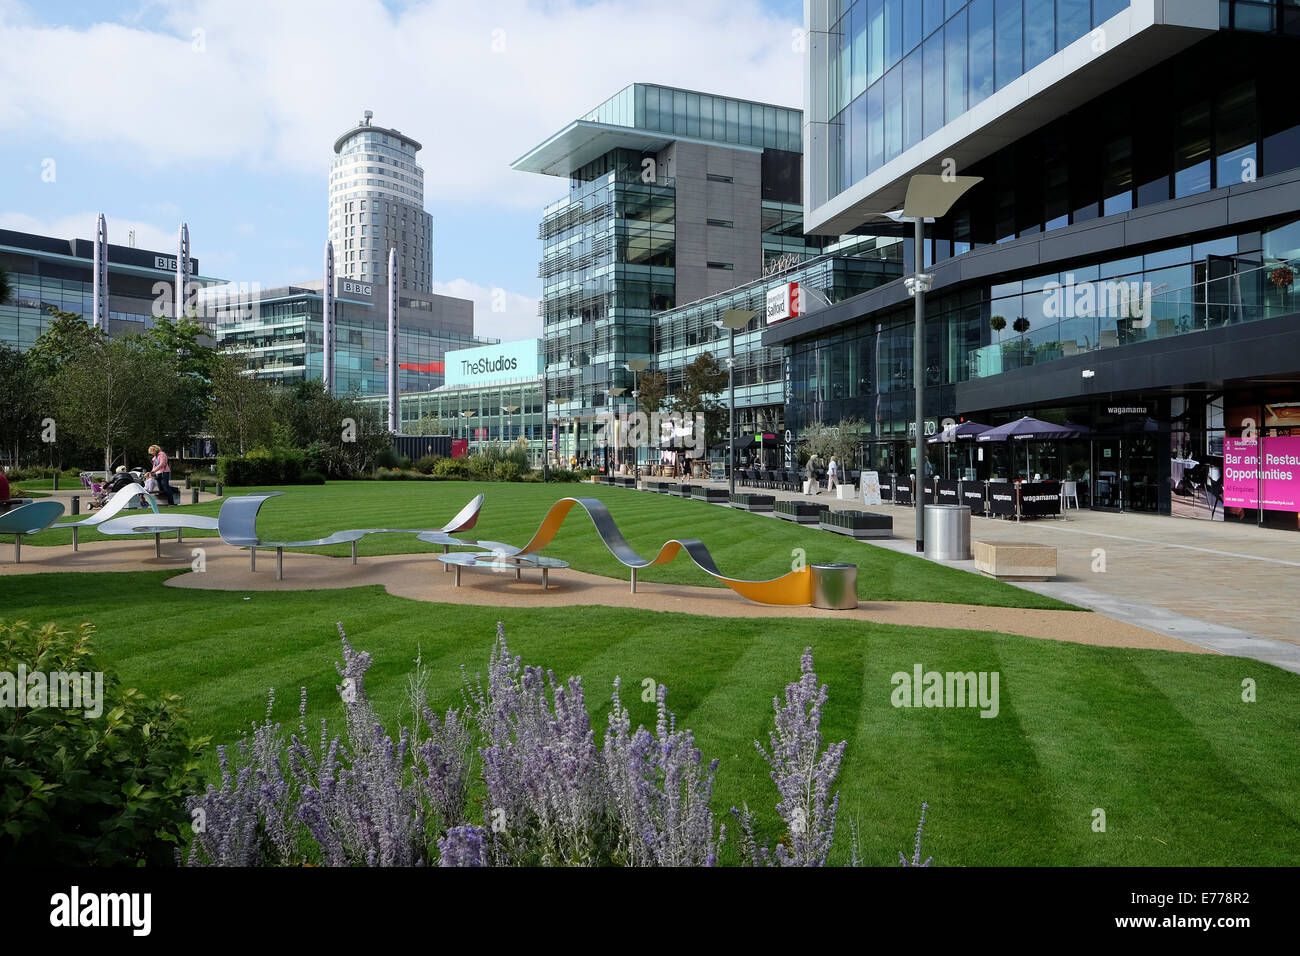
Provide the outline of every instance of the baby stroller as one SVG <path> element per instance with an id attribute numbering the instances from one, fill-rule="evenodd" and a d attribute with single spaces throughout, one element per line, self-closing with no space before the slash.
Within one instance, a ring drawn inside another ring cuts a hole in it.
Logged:
<path id="1" fill-rule="evenodd" d="M 110 496 L 106 489 L 106 482 L 95 480 L 95 473 L 87 472 L 82 472 L 79 477 L 84 490 L 89 493 L 88 510 L 93 510 L 104 506 Z"/>

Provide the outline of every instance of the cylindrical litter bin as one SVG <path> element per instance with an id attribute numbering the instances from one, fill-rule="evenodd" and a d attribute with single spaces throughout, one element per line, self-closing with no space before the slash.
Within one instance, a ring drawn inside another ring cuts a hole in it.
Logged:
<path id="1" fill-rule="evenodd" d="M 812 607 L 837 610 L 855 609 L 858 605 L 857 586 L 858 569 L 856 565 L 845 563 L 827 563 L 810 565 L 812 581 Z"/>
<path id="2" fill-rule="evenodd" d="M 972 559 L 970 529 L 971 509 L 962 505 L 930 505 L 925 508 L 924 523 L 924 555 L 928 558 L 948 561 Z"/>

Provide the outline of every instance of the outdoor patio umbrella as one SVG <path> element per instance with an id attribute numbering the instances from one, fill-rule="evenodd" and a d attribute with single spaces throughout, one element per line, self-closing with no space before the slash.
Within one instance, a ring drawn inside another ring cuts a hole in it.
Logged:
<path id="1" fill-rule="evenodd" d="M 1072 424 L 1060 425 L 1026 416 L 1018 420 L 988 430 L 976 436 L 977 442 L 1021 440 L 1060 440 L 1081 437 L 1089 431 L 1082 426 Z M 1026 453 L 1026 478 L 1030 477 L 1028 473 L 1028 457 Z"/>
<path id="2" fill-rule="evenodd" d="M 943 442 L 961 441 L 972 442 L 981 434 L 989 430 L 990 426 L 985 425 L 972 421 L 965 421 L 948 427 L 927 439 L 927 443 L 932 444 Z M 968 447 L 968 457 L 969 467 L 974 468 L 973 453 L 972 449 Z"/>

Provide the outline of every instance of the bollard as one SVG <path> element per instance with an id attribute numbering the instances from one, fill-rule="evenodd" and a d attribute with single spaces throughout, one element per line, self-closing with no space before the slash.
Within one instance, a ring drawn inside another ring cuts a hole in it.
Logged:
<path id="1" fill-rule="evenodd" d="M 191 487 L 191 480 L 188 474 L 187 474 L 184 481 L 184 488 L 188 491 Z"/>
<path id="2" fill-rule="evenodd" d="M 221 497 L 223 493 L 223 485 L 219 480 L 216 484 L 216 496 Z"/>
<path id="3" fill-rule="evenodd" d="M 59 473 L 55 472 L 53 475 L 53 490 L 59 490 Z"/>
<path id="4" fill-rule="evenodd" d="M 71 515 L 76 515 L 80 514 L 80 495 L 74 495 L 71 499 Z"/>
<path id="5" fill-rule="evenodd" d="M 192 489 L 192 498 L 191 503 L 196 505 L 199 501 L 199 491 L 196 489 Z"/>

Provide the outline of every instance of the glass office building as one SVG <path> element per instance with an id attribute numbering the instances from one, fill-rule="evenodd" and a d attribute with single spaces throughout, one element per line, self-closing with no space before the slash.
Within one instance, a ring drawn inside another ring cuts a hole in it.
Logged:
<path id="1" fill-rule="evenodd" d="M 567 179 L 568 194 L 544 209 L 540 225 L 543 335 L 551 417 L 577 420 L 587 442 L 603 413 L 611 409 L 615 389 L 633 389 L 633 373 L 625 367 L 630 361 L 655 357 L 655 314 L 726 291 L 755 279 L 783 255 L 801 259 L 819 254 L 831 241 L 803 235 L 801 202 L 801 117 L 800 110 L 648 84 L 633 84 L 534 148 L 513 164 L 514 169 Z"/>
<path id="2" fill-rule="evenodd" d="M 1086 440 L 1031 445 L 1031 459 L 1011 462 L 1007 446 L 985 446 L 978 477 L 1030 472 L 1078 480 L 1084 505 L 1298 528 L 1300 499 L 1272 469 L 1240 466 L 1258 453 L 1267 461 L 1300 456 L 1300 327 L 1294 292 L 1300 253 L 1300 116 L 1289 103 L 1289 67 L 1300 50 L 1300 19 L 1293 4 L 1210 0 L 1106 2 L 810 3 L 809 110 L 805 212 L 809 229 L 828 233 L 866 225 L 899 206 L 912 174 L 951 172 L 984 178 L 927 232 L 919 254 L 909 236 L 903 240 L 903 271 L 930 271 L 923 358 L 926 431 L 961 417 L 996 426 L 1025 414 L 1085 426 Z M 881 470 L 912 469 L 913 303 L 899 280 L 767 330 L 762 342 L 791 349 L 792 386 L 786 417 L 793 426 L 858 418 L 868 426 L 867 464 Z M 920 53 L 920 125 L 908 134 L 908 59 Z M 902 89 L 903 134 L 894 141 L 891 92 Z M 935 468 L 950 468 L 953 449 L 931 446 Z M 865 133 L 853 113 L 860 96 L 867 98 Z M 926 80 L 930 49 L 944 66 Z M 858 83 L 858 33 L 862 33 L 861 90 Z"/>
<path id="3" fill-rule="evenodd" d="M 217 316 L 217 344 L 246 353 L 253 375 L 282 383 L 323 377 L 323 281 L 263 290 L 253 308 L 216 302 L 212 310 Z M 399 391 L 426 391 L 443 384 L 446 351 L 497 341 L 473 335 L 473 302 L 446 296 L 400 294 L 398 321 Z M 361 286 L 336 279 L 335 393 L 368 395 L 387 394 L 387 289 L 380 285 Z M 360 291 L 345 292 L 345 284 Z M 220 288 L 210 290 L 215 298 Z"/>
<path id="4" fill-rule="evenodd" d="M 93 314 L 93 240 L 71 240 L 0 230 L 0 266 L 9 272 L 14 289 L 13 299 L 0 305 L 0 343 L 23 352 L 30 348 L 52 320 L 51 309 L 81 314 L 88 322 Z M 175 279 L 175 251 L 167 253 L 109 244 L 107 248 L 108 274 L 108 332 L 111 336 L 148 330 L 159 315 L 170 315 L 174 308 L 172 297 Z M 191 258 L 191 284 L 200 288 L 223 281 L 200 275 L 198 259 Z M 211 334 L 215 329 L 215 319 L 200 313 L 198 320 Z"/>

